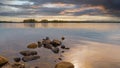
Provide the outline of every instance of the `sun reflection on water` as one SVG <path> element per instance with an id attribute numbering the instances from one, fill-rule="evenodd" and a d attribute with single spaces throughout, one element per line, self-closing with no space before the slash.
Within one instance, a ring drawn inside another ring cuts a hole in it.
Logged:
<path id="1" fill-rule="evenodd" d="M 120 62 L 120 57 L 119 59 L 120 55 L 119 56 L 120 49 L 119 51 L 120 47 L 120 46 L 114 45 L 103 43 L 94 42 L 88 41 L 84 41 L 88 44 L 82 45 L 78 44 L 73 46 L 76 46 L 72 48 L 71 49 L 70 51 L 65 53 L 64 56 L 65 54 L 65 59 L 64 57 L 65 61 L 67 61 L 73 63 L 75 66 L 75 68 L 101 68 L 99 67 L 105 68 L 109 68 L 107 67 L 111 68 L 115 67 L 119 68 L 120 67 L 119 63 L 114 63 L 116 62 Z"/>

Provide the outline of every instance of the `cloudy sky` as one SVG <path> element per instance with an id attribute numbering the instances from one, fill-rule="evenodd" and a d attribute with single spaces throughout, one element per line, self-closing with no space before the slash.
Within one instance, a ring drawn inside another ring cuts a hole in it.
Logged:
<path id="1" fill-rule="evenodd" d="M 120 16 L 120 0 L 0 0 L 0 20 L 15 20 L 19 21 L 26 18 L 31 18 L 40 19 L 38 20 L 43 19 L 48 19 L 52 20 L 54 19 L 67 20 L 71 19 L 69 20 L 119 20 Z"/>

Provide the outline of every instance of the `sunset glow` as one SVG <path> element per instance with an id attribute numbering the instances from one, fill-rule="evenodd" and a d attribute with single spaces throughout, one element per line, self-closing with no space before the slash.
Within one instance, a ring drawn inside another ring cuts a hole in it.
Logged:
<path id="1" fill-rule="evenodd" d="M 120 8 L 118 6 L 120 5 L 120 1 L 118 0 L 113 0 L 115 1 L 111 0 L 110 1 L 106 0 L 84 0 L 86 1 L 81 0 L 77 1 L 69 0 L 61 0 L 57 1 L 51 0 L 11 0 L 13 1 L 9 0 L 1 0 L 0 3 L 0 20 L 11 21 L 23 21 L 21 20 L 28 18 L 26 19 L 30 18 L 37 19 L 42 20 L 40 19 L 56 20 L 56 19 L 59 20 L 77 20 L 81 21 L 86 20 L 110 20 L 110 21 L 112 20 L 119 21 L 120 13 Z M 112 3 L 112 7 L 111 5 Z M 97 17 L 99 18 L 96 18 Z M 15 20 L 16 19 L 18 20 Z"/>

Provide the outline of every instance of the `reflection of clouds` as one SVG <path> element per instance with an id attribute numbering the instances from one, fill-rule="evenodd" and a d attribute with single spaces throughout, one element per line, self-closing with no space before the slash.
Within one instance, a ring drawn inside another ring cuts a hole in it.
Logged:
<path id="1" fill-rule="evenodd" d="M 50 28 L 61 28 L 74 29 L 88 29 L 99 30 L 106 31 L 104 30 L 116 29 L 120 28 L 119 25 L 120 24 L 116 24 L 110 23 L 112 24 L 102 23 L 104 24 L 96 23 L 24 23 L 26 24 L 22 23 L 5 23 L 7 24 L 2 23 L 1 22 L 0 27 L 5 28 L 25 28 L 29 27 L 34 28 L 32 27 L 37 28 L 47 28 L 45 27 Z"/>
<path id="2" fill-rule="evenodd" d="M 108 36 L 108 39 L 115 40 L 119 41 L 120 39 L 120 34 L 115 34 L 111 36 Z"/>
<path id="3" fill-rule="evenodd" d="M 81 44 L 85 46 L 81 46 L 80 44 L 73 48 L 72 47 L 69 53 L 68 51 L 65 55 L 65 60 L 68 61 L 72 62 L 73 63 L 78 67 L 75 68 L 120 68 L 120 53 L 119 55 L 120 50 L 120 46 L 119 46 L 108 44 L 101 43 L 88 41 L 83 41 L 87 43 L 88 44 Z"/>

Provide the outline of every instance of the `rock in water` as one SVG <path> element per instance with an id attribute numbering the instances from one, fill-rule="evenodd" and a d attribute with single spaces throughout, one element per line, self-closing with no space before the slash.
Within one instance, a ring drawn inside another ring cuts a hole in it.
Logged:
<path id="1" fill-rule="evenodd" d="M 59 48 L 56 47 L 51 49 L 53 53 L 57 53 L 55 54 L 59 53 Z"/>
<path id="2" fill-rule="evenodd" d="M 60 48 L 65 49 L 65 46 L 63 45 L 60 46 L 62 47 Z"/>
<path id="3" fill-rule="evenodd" d="M 52 49 L 52 45 L 50 44 L 48 45 L 44 45 L 44 48 L 51 49 Z"/>
<path id="4" fill-rule="evenodd" d="M 43 39 L 42 43 L 45 47 L 45 45 L 50 45 L 51 41 L 52 40 L 46 39 L 48 40 L 44 39 Z"/>
<path id="5" fill-rule="evenodd" d="M 42 42 L 38 41 L 38 47 L 41 48 L 42 46 Z"/>
<path id="6" fill-rule="evenodd" d="M 11 64 L 7 63 L 1 67 L 0 68 L 13 68 Z"/>
<path id="7" fill-rule="evenodd" d="M 4 57 L 0 56 L 0 68 L 4 65 L 8 63 L 8 60 Z"/>
<path id="8" fill-rule="evenodd" d="M 68 62 L 61 62 L 57 64 L 56 64 L 55 68 L 74 68 L 74 65 L 72 63 Z"/>
<path id="9" fill-rule="evenodd" d="M 25 56 L 21 59 L 25 62 L 26 62 L 39 59 L 41 57 L 37 55 L 34 56 Z"/>
<path id="10" fill-rule="evenodd" d="M 65 40 L 65 37 L 62 37 L 61 40 Z"/>
<path id="11" fill-rule="evenodd" d="M 21 51 L 20 54 L 24 56 L 36 55 L 37 55 L 37 51 L 25 50 L 27 51 Z"/>
<path id="12" fill-rule="evenodd" d="M 14 59 L 15 62 L 20 62 L 21 60 L 21 58 L 17 57 L 15 58 Z"/>
<path id="13" fill-rule="evenodd" d="M 39 46 L 35 43 L 32 43 L 28 45 L 27 48 L 34 49 L 38 47 Z"/>
<path id="14" fill-rule="evenodd" d="M 12 68 L 25 68 L 25 64 L 20 62 L 15 62 L 12 66 Z"/>
<path id="15" fill-rule="evenodd" d="M 61 45 L 61 41 L 57 40 L 54 39 L 51 43 L 54 47 L 60 46 Z"/>

